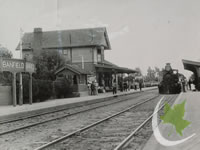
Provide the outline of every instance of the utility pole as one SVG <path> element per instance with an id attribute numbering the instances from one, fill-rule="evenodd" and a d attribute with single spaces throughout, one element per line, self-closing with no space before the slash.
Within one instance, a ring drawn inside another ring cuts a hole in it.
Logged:
<path id="1" fill-rule="evenodd" d="M 23 89 L 22 76 L 22 72 L 20 72 L 19 75 L 19 105 L 22 105 L 23 103 Z M 23 56 L 22 51 L 22 42 L 23 32 L 21 28 L 20 29 L 20 59 L 23 59 L 23 57 L 22 54 Z"/>
<path id="2" fill-rule="evenodd" d="M 81 56 L 82 68 L 83 70 L 84 68 L 84 58 L 85 57 Z"/>

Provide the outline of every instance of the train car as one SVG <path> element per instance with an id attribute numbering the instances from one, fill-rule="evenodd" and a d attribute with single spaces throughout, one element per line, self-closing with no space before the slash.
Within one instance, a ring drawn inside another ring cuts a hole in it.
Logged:
<path id="1" fill-rule="evenodd" d="M 170 63 L 167 63 L 164 70 L 162 72 L 162 77 L 161 81 L 158 86 L 159 88 L 159 93 L 162 94 L 179 94 L 181 91 L 181 84 L 179 82 L 179 75 L 178 70 L 174 69 L 172 69 Z"/>

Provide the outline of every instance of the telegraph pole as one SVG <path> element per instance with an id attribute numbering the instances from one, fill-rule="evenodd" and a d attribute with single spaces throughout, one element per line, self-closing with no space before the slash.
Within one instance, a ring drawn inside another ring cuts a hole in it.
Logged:
<path id="1" fill-rule="evenodd" d="M 82 68 L 83 70 L 84 68 L 84 58 L 85 57 L 81 56 Z"/>
<path id="2" fill-rule="evenodd" d="M 23 89 L 22 76 L 22 72 L 20 72 L 19 75 L 19 105 L 22 105 L 23 103 Z M 20 29 L 20 59 L 23 59 L 22 52 L 22 42 L 23 32 L 21 28 Z"/>

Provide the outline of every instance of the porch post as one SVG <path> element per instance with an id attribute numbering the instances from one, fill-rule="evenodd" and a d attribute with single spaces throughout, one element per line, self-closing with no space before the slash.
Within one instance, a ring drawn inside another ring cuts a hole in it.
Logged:
<path id="1" fill-rule="evenodd" d="M 112 87 L 112 83 L 113 79 L 112 76 L 113 78 L 112 71 L 109 75 L 108 81 L 109 83 L 109 87 Z"/>
<path id="2" fill-rule="evenodd" d="M 121 83 L 122 85 L 121 84 L 122 88 L 122 93 L 124 90 L 124 84 L 123 73 L 120 74 L 121 78 Z"/>
<path id="3" fill-rule="evenodd" d="M 128 89 L 130 92 L 130 84 L 129 73 L 128 74 Z"/>
<path id="4" fill-rule="evenodd" d="M 118 76 L 116 72 L 115 73 L 116 85 L 116 94 L 118 90 Z"/>
<path id="5" fill-rule="evenodd" d="M 22 78 L 22 74 L 20 71 L 19 76 L 19 105 L 22 105 L 23 103 L 23 87 Z"/>
<path id="6" fill-rule="evenodd" d="M 105 61 L 104 60 L 104 46 L 100 46 L 102 58 L 101 56 L 101 62 Z"/>
<path id="7" fill-rule="evenodd" d="M 29 104 L 32 104 L 32 73 L 30 73 L 29 84 Z"/>

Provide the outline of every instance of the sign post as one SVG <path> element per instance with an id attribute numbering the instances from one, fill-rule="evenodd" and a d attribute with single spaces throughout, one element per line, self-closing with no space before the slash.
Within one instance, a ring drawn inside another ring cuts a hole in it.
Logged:
<path id="1" fill-rule="evenodd" d="M 13 73 L 12 76 L 13 74 L 12 83 L 12 90 L 13 102 L 13 106 L 16 106 L 17 102 L 16 101 L 16 74 L 14 71 Z"/>
<path id="2" fill-rule="evenodd" d="M 32 104 L 32 73 L 30 73 L 29 84 L 29 104 Z"/>
<path id="3" fill-rule="evenodd" d="M 18 73 L 22 74 L 22 72 L 28 72 L 30 73 L 29 84 L 29 103 L 32 104 L 32 73 L 35 72 L 35 66 L 32 62 L 28 62 L 25 60 L 20 59 L 16 59 L 0 58 L 0 71 L 8 71 L 12 73 L 13 75 L 12 86 L 13 92 L 12 90 L 13 100 L 13 106 L 15 106 L 17 105 L 16 98 L 16 73 Z M 22 85 L 20 85 L 20 90 L 21 88 L 19 95 L 19 105 L 22 105 L 23 103 L 23 92 Z M 20 77 L 20 82 L 22 82 L 22 77 Z"/>
<path id="4" fill-rule="evenodd" d="M 19 76 L 19 105 L 23 105 L 23 87 L 22 78 L 22 74 L 20 71 Z"/>

